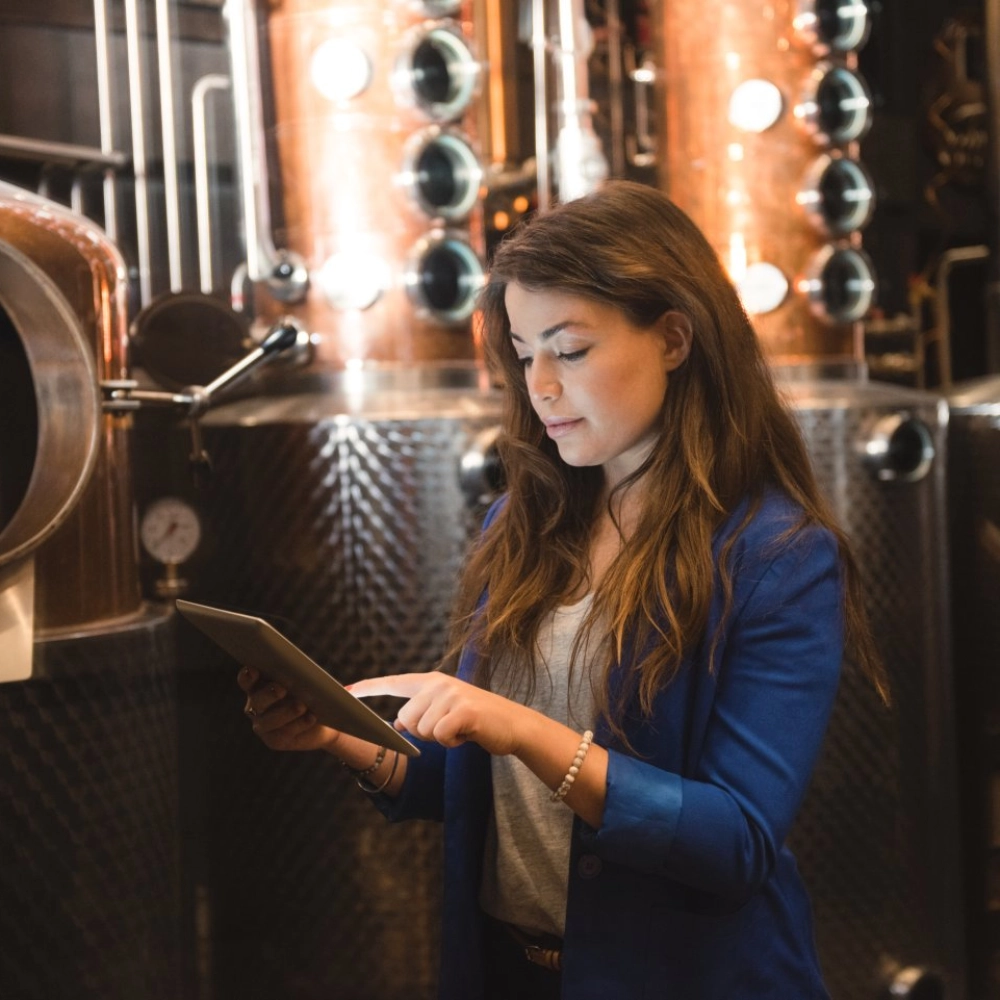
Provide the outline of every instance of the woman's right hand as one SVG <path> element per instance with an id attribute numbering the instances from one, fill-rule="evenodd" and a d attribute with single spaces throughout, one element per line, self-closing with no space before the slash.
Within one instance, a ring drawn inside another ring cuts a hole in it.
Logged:
<path id="1" fill-rule="evenodd" d="M 334 753 L 334 748 L 341 735 L 339 731 L 321 724 L 303 703 L 291 697 L 281 685 L 269 680 L 250 667 L 244 667 L 238 674 L 237 683 L 247 696 L 244 712 L 251 721 L 253 732 L 269 749 L 285 751 L 323 750 Z"/>

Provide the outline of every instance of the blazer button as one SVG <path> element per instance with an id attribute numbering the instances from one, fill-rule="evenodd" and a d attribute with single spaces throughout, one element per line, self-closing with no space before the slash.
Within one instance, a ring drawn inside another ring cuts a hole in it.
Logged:
<path id="1" fill-rule="evenodd" d="M 595 877 L 601 873 L 602 869 L 602 864 L 601 860 L 597 855 L 589 854 L 585 854 L 580 857 L 578 861 L 578 873 L 581 878 L 589 879 Z"/>

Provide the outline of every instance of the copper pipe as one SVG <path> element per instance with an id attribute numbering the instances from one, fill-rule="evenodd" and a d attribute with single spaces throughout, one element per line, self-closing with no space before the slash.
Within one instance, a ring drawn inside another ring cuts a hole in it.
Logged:
<path id="1" fill-rule="evenodd" d="M 819 136 L 802 127 L 795 114 L 818 60 L 829 49 L 806 35 L 816 27 L 802 12 L 811 5 L 785 0 L 764 5 L 713 0 L 664 0 L 658 45 L 664 74 L 664 113 L 660 157 L 661 185 L 702 228 L 737 282 L 755 265 L 770 264 L 787 280 L 788 292 L 777 306 L 752 317 L 769 357 L 776 361 L 863 361 L 860 323 L 822 316 L 824 277 L 810 271 L 827 264 L 826 277 L 843 274 L 842 261 L 858 269 L 851 279 L 856 313 L 872 300 L 857 230 L 842 234 L 809 214 L 819 195 L 809 189 L 810 172 L 824 152 L 850 160 L 857 153 L 854 144 L 826 151 Z M 738 86 L 760 80 L 758 92 L 748 102 L 751 113 L 760 115 L 769 98 L 775 101 L 774 120 L 740 126 L 731 102 Z M 829 192 L 844 178 L 836 169 L 827 177 Z M 844 253 L 829 263 L 828 249 L 833 244 Z M 850 52 L 839 57 L 844 65 L 853 69 L 854 56 Z M 849 180 L 858 181 L 862 173 L 851 168 Z"/>

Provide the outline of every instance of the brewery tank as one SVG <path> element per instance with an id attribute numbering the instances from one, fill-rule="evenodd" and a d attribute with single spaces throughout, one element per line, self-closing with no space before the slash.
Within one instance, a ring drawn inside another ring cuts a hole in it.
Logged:
<path id="1" fill-rule="evenodd" d="M 821 489 L 851 538 L 867 590 L 868 607 L 894 696 L 888 710 L 848 662 L 823 752 L 791 840 L 812 897 L 821 965 L 834 1000 L 856 1000 L 879 995 L 965 997 L 966 984 L 948 595 L 945 480 L 948 410 L 941 397 L 867 380 L 860 322 L 875 301 L 875 273 L 862 245 L 862 232 L 874 209 L 874 187 L 860 158 L 860 141 L 873 124 L 871 96 L 856 63 L 871 27 L 870 4 L 788 0 L 766 4 L 665 0 L 658 28 L 662 130 L 660 185 L 700 225 L 731 275 L 803 433 Z"/>
<path id="2" fill-rule="evenodd" d="M 1000 647 L 1000 461 L 1000 378 L 994 375 L 955 385 L 949 392 L 949 517 L 951 556 L 951 602 L 954 626 L 954 653 L 962 801 L 967 921 L 969 930 L 970 995 L 989 998 L 1000 992 L 1000 935 L 996 918 L 1000 905 L 999 869 L 1000 833 L 996 804 L 1000 690 L 996 658 Z"/>
<path id="3" fill-rule="evenodd" d="M 176 1000 L 179 988 L 180 875 L 178 865 L 176 704 L 172 680 L 173 656 L 167 614 L 140 599 L 132 494 L 129 419 L 102 414 L 99 381 L 127 373 L 124 263 L 99 228 L 75 213 L 4 183 L 0 186 L 0 385 L 7 417 L 0 431 L 0 648 L 0 791 L 5 815 L 0 827 L 0 928 L 6 944 L 0 951 L 0 994 L 32 1000 L 71 995 Z"/>
<path id="4" fill-rule="evenodd" d="M 263 615 L 344 683 L 370 675 L 431 669 L 443 651 L 451 596 L 464 554 L 485 510 L 500 404 L 482 368 L 471 316 L 484 275 L 477 106 L 480 62 L 470 3 L 361 3 L 282 0 L 266 6 L 230 1 L 228 11 L 235 80 L 253 81 L 255 59 L 264 89 L 237 114 L 249 230 L 247 306 L 261 318 L 290 315 L 309 337 L 312 360 L 302 367 L 276 365 L 254 382 L 251 395 L 210 410 L 200 422 L 212 476 L 200 491 L 185 485 L 186 435 L 177 434 L 170 448 L 140 448 L 147 500 L 169 491 L 194 506 L 202 523 L 202 550 L 191 559 L 189 597 Z M 441 871 L 441 835 L 434 824 L 387 825 L 346 771 L 326 755 L 273 754 L 261 746 L 244 718 L 235 665 L 187 627 L 179 630 L 185 898 L 196 962 L 191 988 L 221 997 L 433 997 L 436 988 Z M 258 169 L 268 157 L 277 168 L 269 184 Z M 272 205 L 260 194 L 266 190 L 281 190 Z"/>

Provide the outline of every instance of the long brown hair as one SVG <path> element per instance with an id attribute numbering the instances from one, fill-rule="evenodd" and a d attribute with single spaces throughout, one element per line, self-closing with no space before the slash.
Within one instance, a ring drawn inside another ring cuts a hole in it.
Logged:
<path id="1" fill-rule="evenodd" d="M 488 684 L 498 663 L 509 654 L 532 661 L 540 623 L 588 571 L 588 543 L 604 484 L 600 467 L 572 467 L 563 462 L 530 403 L 523 367 L 512 345 L 504 297 L 508 284 L 578 296 L 616 307 L 635 325 L 648 329 L 669 309 L 686 315 L 693 331 L 689 358 L 670 375 L 658 443 L 644 465 L 618 488 L 643 478 L 644 498 L 638 522 L 597 588 L 582 632 L 599 629 L 605 663 L 603 679 L 596 687 L 599 706 L 616 729 L 625 700 L 637 692 L 643 712 L 650 713 L 655 695 L 676 676 L 686 650 L 705 636 L 716 575 L 720 575 L 728 609 L 732 581 L 727 557 L 738 530 L 715 563 L 711 546 L 715 530 L 744 500 L 749 502 L 745 526 L 768 486 L 779 488 L 803 509 L 802 524 L 824 525 L 838 537 L 845 579 L 845 639 L 853 658 L 887 701 L 884 673 L 867 624 L 856 566 L 846 539 L 818 490 L 805 445 L 792 415 L 779 398 L 756 335 L 717 256 L 693 222 L 658 190 L 629 182 L 611 182 L 593 194 L 558 207 L 521 226 L 496 251 L 480 302 L 486 359 L 504 385 L 505 401 L 500 449 L 509 491 L 505 506 L 470 554 L 460 586 L 446 666 L 454 666 L 462 646 L 474 642 L 481 661 L 477 680 Z M 627 638 L 641 654 L 614 705 L 609 705 L 609 672 L 620 657 Z"/>

